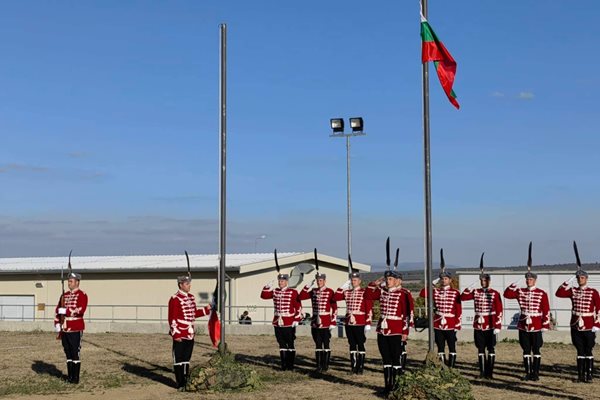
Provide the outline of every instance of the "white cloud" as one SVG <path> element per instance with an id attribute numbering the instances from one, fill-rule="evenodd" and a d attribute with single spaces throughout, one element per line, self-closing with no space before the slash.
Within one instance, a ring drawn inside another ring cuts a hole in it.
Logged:
<path id="1" fill-rule="evenodd" d="M 526 100 L 530 100 L 534 98 L 535 96 L 533 92 L 529 92 L 523 91 L 519 93 L 518 98 L 521 99 Z"/>
<path id="2" fill-rule="evenodd" d="M 503 92 L 495 91 L 491 93 L 491 96 L 494 97 L 504 97 L 504 93 Z"/>

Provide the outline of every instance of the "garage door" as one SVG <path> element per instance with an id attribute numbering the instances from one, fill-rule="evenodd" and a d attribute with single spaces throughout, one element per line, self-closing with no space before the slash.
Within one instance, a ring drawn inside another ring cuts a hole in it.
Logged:
<path id="1" fill-rule="evenodd" d="M 34 296 L 0 295 L 0 320 L 27 321 L 33 321 L 34 317 Z"/>

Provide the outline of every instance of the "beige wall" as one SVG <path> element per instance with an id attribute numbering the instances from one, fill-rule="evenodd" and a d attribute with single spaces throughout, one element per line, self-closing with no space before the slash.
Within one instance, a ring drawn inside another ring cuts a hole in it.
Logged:
<path id="1" fill-rule="evenodd" d="M 178 290 L 174 272 L 157 273 L 84 273 L 80 288 L 89 295 L 89 309 L 86 317 L 97 319 L 134 319 L 165 320 L 167 316 L 167 305 L 169 298 Z M 260 299 L 261 288 L 267 283 L 277 277 L 274 269 L 249 273 L 242 276 L 235 272 L 227 272 L 232 279 L 227 291 L 228 296 L 227 303 L 233 306 L 230 313 L 231 319 L 236 320 L 244 310 L 248 310 L 253 321 L 272 320 L 272 302 Z M 16 274 L 14 275 L 0 275 L 0 295 L 34 295 L 34 303 L 41 306 L 35 313 L 35 319 L 52 318 L 62 289 L 59 274 Z M 192 292 L 197 298 L 198 305 L 203 306 L 210 301 L 216 282 L 216 272 L 206 273 L 195 272 L 193 276 Z M 334 265 L 321 265 L 320 271 L 327 274 L 327 285 L 335 290 L 347 280 L 347 270 Z M 305 278 L 298 288 L 299 291 L 313 276 Z M 292 267 L 283 267 L 281 272 L 290 273 Z M 304 301 L 304 308 L 310 308 L 310 302 Z M 203 299 L 199 297 L 201 293 L 210 297 Z M 43 287 L 36 289 L 36 283 L 41 283 Z M 133 307 L 135 306 L 153 306 L 151 307 Z"/>

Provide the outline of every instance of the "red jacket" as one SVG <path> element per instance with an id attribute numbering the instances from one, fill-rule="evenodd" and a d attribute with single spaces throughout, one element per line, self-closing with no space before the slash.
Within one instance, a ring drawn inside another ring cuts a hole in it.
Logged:
<path id="1" fill-rule="evenodd" d="M 536 287 L 530 288 L 520 288 L 513 284 L 504 291 L 504 297 L 508 299 L 517 299 L 521 310 L 521 313 L 518 324 L 518 329 L 530 332 L 536 332 L 545 329 L 550 329 L 550 313 L 548 297 L 546 292 Z"/>
<path id="2" fill-rule="evenodd" d="M 494 289 L 488 288 L 479 288 L 473 290 L 465 289 L 460 297 L 461 301 L 474 300 L 475 316 L 473 323 L 474 329 L 479 330 L 501 329 L 502 325 L 503 307 L 500 293 Z"/>
<path id="3" fill-rule="evenodd" d="M 556 292 L 556 296 L 562 298 L 570 298 L 572 302 L 572 315 L 570 323 L 571 327 L 581 331 L 590 331 L 594 326 L 600 328 L 600 296 L 597 290 L 588 286 L 583 288 L 577 287 L 570 287 L 567 281 L 560 286 Z"/>
<path id="4" fill-rule="evenodd" d="M 76 289 L 72 291 L 68 291 L 64 293 L 64 306 L 66 309 L 66 314 L 61 327 L 63 332 L 73 332 L 84 331 L 85 327 L 84 318 L 84 314 L 87 308 L 88 301 L 88 297 L 86 293 L 79 289 Z M 61 307 L 61 300 L 60 298 L 58 304 L 55 310 L 55 316 L 54 323 L 56 324 L 60 323 L 60 317 L 57 310 Z"/>
<path id="5" fill-rule="evenodd" d="M 372 302 L 364 297 L 366 290 L 365 288 L 349 289 L 345 290 L 339 287 L 334 295 L 334 300 L 337 301 L 345 300 L 346 304 L 346 313 L 344 321 L 345 325 L 359 326 L 370 325 L 372 316 Z"/>
<path id="6" fill-rule="evenodd" d="M 414 302 L 410 291 L 400 287 L 388 288 L 382 288 L 375 284 L 375 282 L 370 282 L 364 297 L 370 300 L 379 300 L 380 306 L 380 316 L 377 326 L 377 333 L 385 336 L 402 335 L 408 335 L 410 326 L 414 326 L 413 320 L 414 312 Z"/>
<path id="7" fill-rule="evenodd" d="M 195 297 L 191 294 L 179 290 L 169 299 L 168 312 L 168 320 L 170 328 L 170 334 L 173 339 L 193 340 L 195 335 L 194 323 L 196 318 L 206 316 L 211 312 L 208 306 L 198 309 L 196 305 Z"/>
<path id="8" fill-rule="evenodd" d="M 282 289 L 278 288 L 273 289 L 266 285 L 262 290 L 261 295 L 261 299 L 273 299 L 274 307 L 274 316 L 272 324 L 279 327 L 288 327 L 292 326 L 294 322 L 298 323 L 301 319 L 301 305 L 297 291 L 288 287 Z"/>
<path id="9" fill-rule="evenodd" d="M 459 291 L 448 286 L 445 287 L 437 288 L 433 289 L 434 312 L 435 314 L 433 321 L 434 329 L 443 330 L 461 330 L 462 308 Z M 424 287 L 419 294 L 420 297 L 427 297 L 427 292 Z"/>
<path id="10" fill-rule="evenodd" d="M 334 298 L 334 293 L 332 289 L 326 287 L 309 289 L 309 286 L 305 286 L 299 294 L 299 300 L 311 299 L 312 309 L 313 314 L 311 318 L 311 328 L 327 329 L 331 326 L 336 326 L 337 324 L 336 318 L 337 314 L 337 304 Z"/>

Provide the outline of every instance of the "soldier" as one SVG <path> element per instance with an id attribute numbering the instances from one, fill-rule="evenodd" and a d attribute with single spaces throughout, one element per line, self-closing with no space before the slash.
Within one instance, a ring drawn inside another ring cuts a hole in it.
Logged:
<path id="1" fill-rule="evenodd" d="M 519 342 L 523 351 L 524 366 L 526 373 L 522 379 L 527 380 L 538 381 L 541 362 L 541 355 L 540 350 L 543 345 L 543 339 L 542 332 L 547 331 L 550 327 L 550 314 L 548 296 L 546 292 L 541 289 L 536 288 L 537 274 L 531 272 L 531 241 L 529 247 L 528 271 L 525 275 L 526 288 L 522 288 L 518 287 L 517 283 L 512 283 L 504 292 L 504 297 L 508 299 L 516 299 L 519 304 L 521 312 L 518 323 L 519 335 Z"/>
<path id="2" fill-rule="evenodd" d="M 576 255 L 578 269 L 575 276 L 571 278 L 560 286 L 556 292 L 556 296 L 562 298 L 570 298 L 572 302 L 571 333 L 572 342 L 577 351 L 577 358 L 578 382 L 584 382 L 591 383 L 593 378 L 594 371 L 592 350 L 595 344 L 595 338 L 596 334 L 600 329 L 600 296 L 597 290 L 588 286 L 588 273 L 582 270 L 576 244 L 574 241 L 574 247 Z M 573 284 L 576 278 L 579 287 L 574 287 Z"/>
<path id="3" fill-rule="evenodd" d="M 495 360 L 495 348 L 497 335 L 501 329 L 503 309 L 501 297 L 499 292 L 489 287 L 490 283 L 490 275 L 483 272 L 483 253 L 480 262 L 480 280 L 481 288 L 473 290 L 471 287 L 465 289 L 461 295 L 461 301 L 474 300 L 475 316 L 473 323 L 474 333 L 474 341 L 478 351 L 478 361 L 480 374 L 480 378 L 492 379 Z M 485 352 L 487 347 L 487 359 Z"/>
<path id="4" fill-rule="evenodd" d="M 81 277 L 79 273 L 70 272 L 68 276 L 68 291 L 64 292 L 55 310 L 55 331 L 59 334 L 67 360 L 67 367 L 68 375 L 67 380 L 69 383 L 78 384 L 79 382 L 81 364 L 80 355 L 82 334 L 85 328 L 84 317 L 88 302 L 88 297 L 86 293 L 79 289 Z"/>
<path id="5" fill-rule="evenodd" d="M 195 319 L 209 314 L 212 307 L 210 304 L 198 310 L 194 295 L 190 293 L 192 280 L 190 274 L 182 276 L 178 276 L 177 281 L 179 290 L 170 298 L 168 305 L 168 320 L 170 328 L 169 334 L 172 336 L 173 342 L 172 348 L 174 372 L 178 391 L 185 391 L 190 372 L 190 360 L 193 352 L 195 331 L 194 326 Z"/>
<path id="6" fill-rule="evenodd" d="M 315 280 L 305 286 L 299 294 L 299 300 L 311 299 L 313 314 L 311 322 L 311 332 L 315 345 L 316 367 L 316 372 L 328 371 L 331 353 L 330 346 L 331 330 L 335 328 L 337 324 L 336 320 L 337 312 L 337 304 L 334 298 L 334 291 L 326 286 L 326 275 L 322 273 L 317 272 L 315 279 L 318 287 L 310 289 L 315 284 Z"/>
<path id="7" fill-rule="evenodd" d="M 261 296 L 262 299 L 273 299 L 274 307 L 274 317 L 272 323 L 274 327 L 276 339 L 279 345 L 281 364 L 281 370 L 293 371 L 296 351 L 294 343 L 295 339 L 295 329 L 301 319 L 301 305 L 299 300 L 297 291 L 288 287 L 289 274 L 280 273 L 277 275 L 278 287 L 273 290 L 271 281 L 262 289 Z M 279 267 L 277 264 L 277 269 L 279 273 Z"/>
<path id="8" fill-rule="evenodd" d="M 370 283 L 364 297 L 371 300 L 380 300 L 380 316 L 377 326 L 377 337 L 378 347 L 383 361 L 384 373 L 384 392 L 388 393 L 393 390 L 397 376 L 404 373 L 406 361 L 406 342 L 408 337 L 414 309 L 414 303 L 411 293 L 402 287 L 402 276 L 398 271 L 385 271 L 384 277 Z"/>
<path id="9" fill-rule="evenodd" d="M 461 329 L 462 309 L 461 300 L 459 291 L 451 287 L 452 278 L 450 272 L 445 270 L 445 263 L 443 255 L 443 249 L 440 250 L 441 258 L 439 279 L 434 280 L 433 284 L 441 283 L 441 287 L 433 289 L 433 298 L 435 313 L 433 321 L 434 328 L 435 340 L 438 350 L 438 357 L 450 367 L 454 368 L 457 356 L 456 349 L 456 343 L 457 339 L 456 332 Z M 424 287 L 420 293 L 420 297 L 427 298 L 427 292 Z M 449 354 L 446 362 L 445 353 L 445 345 L 448 344 Z"/>
<path id="10" fill-rule="evenodd" d="M 344 318 L 345 330 L 349 345 L 350 351 L 351 371 L 355 374 L 362 374 L 366 355 L 365 346 L 366 338 L 365 333 L 371 328 L 372 302 L 364 298 L 365 288 L 361 288 L 361 278 L 359 272 L 352 272 L 348 281 L 336 291 L 334 298 L 337 301 L 345 300 L 346 304 L 346 314 Z"/>

